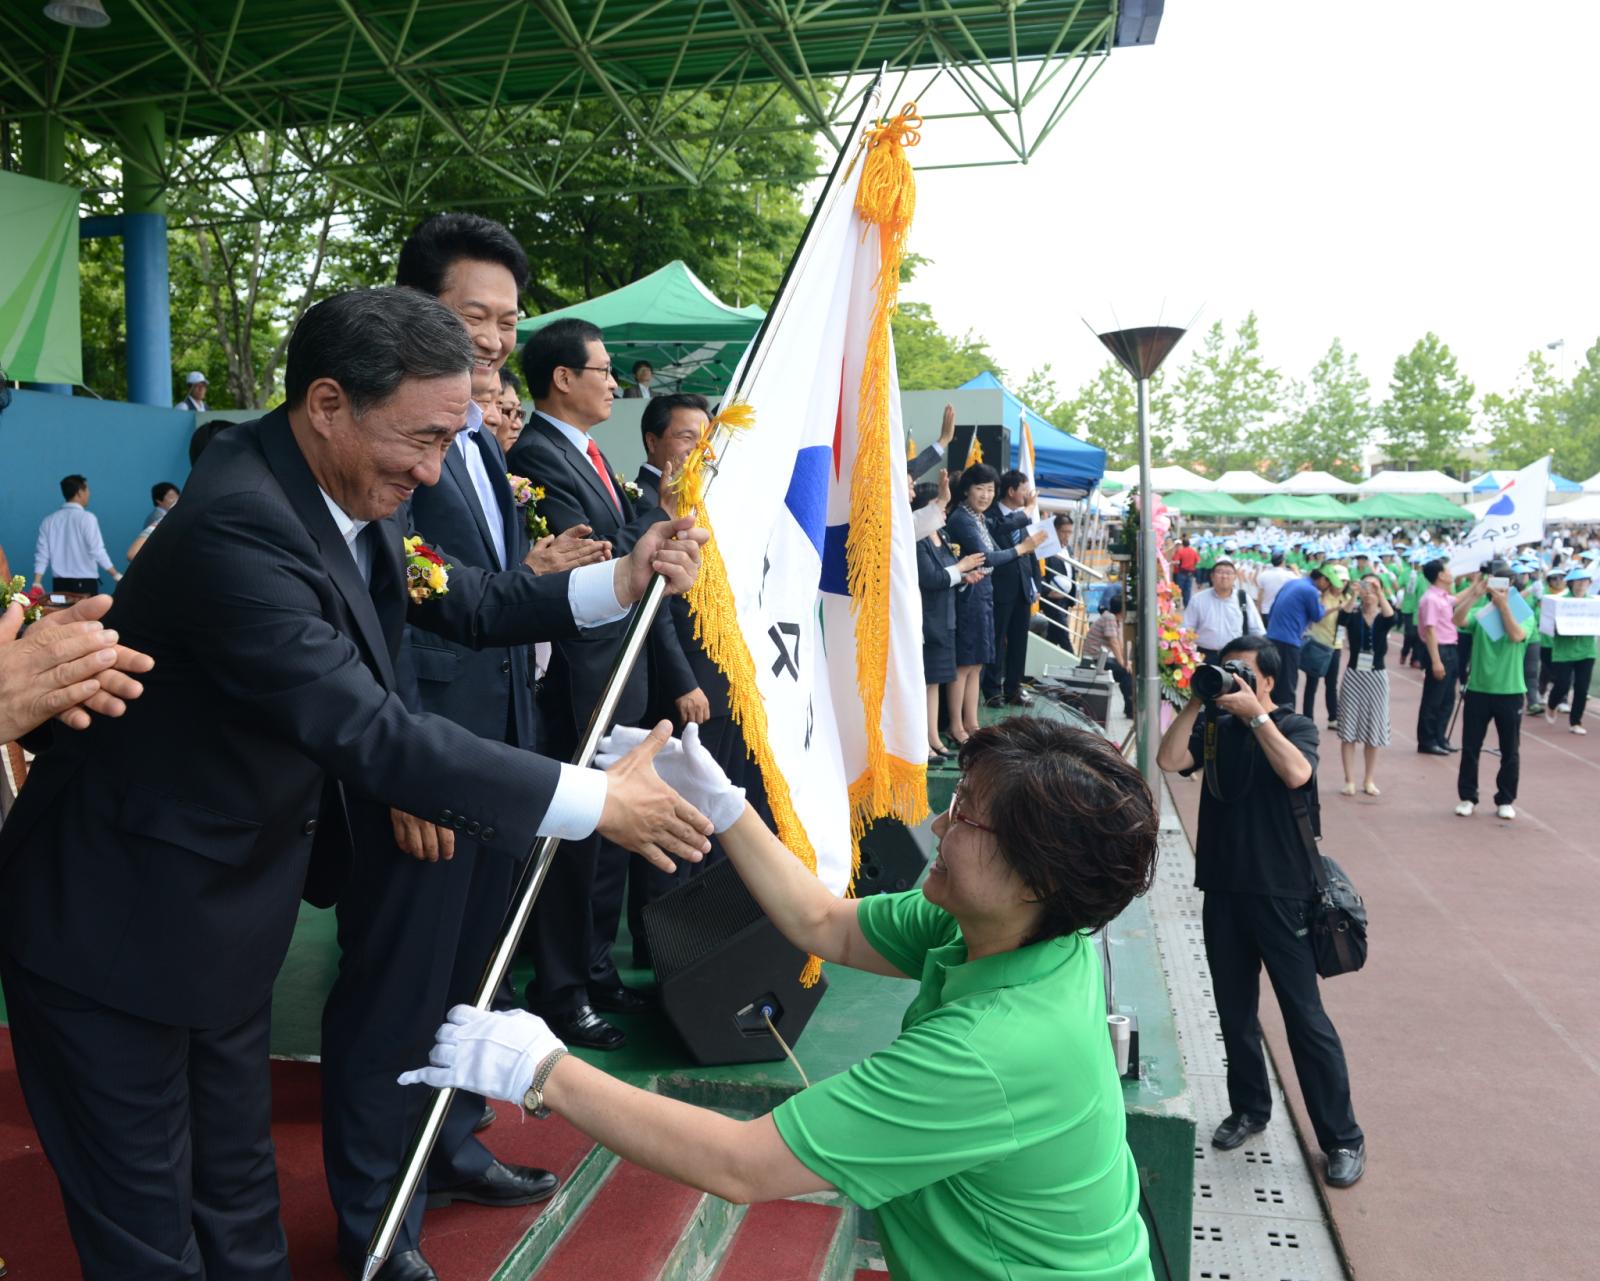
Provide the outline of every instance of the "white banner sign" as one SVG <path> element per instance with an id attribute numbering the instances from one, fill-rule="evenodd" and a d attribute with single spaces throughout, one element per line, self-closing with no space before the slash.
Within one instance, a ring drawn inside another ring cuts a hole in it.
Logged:
<path id="1" fill-rule="evenodd" d="M 1600 636 L 1600 597 L 1546 597 L 1542 599 L 1540 627 L 1541 633 L 1552 636 Z"/>

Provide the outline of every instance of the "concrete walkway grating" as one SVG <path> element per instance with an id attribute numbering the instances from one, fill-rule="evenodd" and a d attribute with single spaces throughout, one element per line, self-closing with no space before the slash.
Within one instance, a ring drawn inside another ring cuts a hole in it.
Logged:
<path id="1" fill-rule="evenodd" d="M 1201 895 L 1192 887 L 1194 860 L 1169 794 L 1163 786 L 1159 868 L 1149 901 L 1174 1013 L 1184 1067 L 1197 1116 L 1191 1281 L 1344 1281 L 1346 1273 L 1328 1226 L 1314 1173 L 1305 1160 L 1274 1065 L 1268 1060 L 1275 1103 L 1269 1127 L 1243 1147 L 1228 1153 L 1210 1147 L 1209 1133 L 1229 1113 L 1225 1076 L 1227 1064 L 1205 956 L 1201 920 Z M 1272 1000 L 1270 986 L 1263 982 L 1263 999 Z"/>

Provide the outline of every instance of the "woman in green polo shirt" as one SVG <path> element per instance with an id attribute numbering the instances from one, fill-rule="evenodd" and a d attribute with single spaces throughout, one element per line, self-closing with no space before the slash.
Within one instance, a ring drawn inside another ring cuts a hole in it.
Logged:
<path id="1" fill-rule="evenodd" d="M 1011 718 L 974 734 L 961 749 L 962 785 L 933 828 L 940 850 L 921 889 L 857 900 L 835 898 L 772 834 L 699 744 L 694 725 L 656 758 L 657 772 L 711 820 L 742 879 L 775 924 L 798 947 L 833 963 L 920 982 L 896 1041 L 846 1071 L 810 1086 L 761 1119 L 742 1121 L 626 1085 L 566 1053 L 541 1020 L 526 1012 L 485 1013 L 463 1005 L 452 1010 L 430 1058 L 434 1066 L 400 1078 L 547 1107 L 623 1158 L 731 1201 L 753 1202 L 837 1189 L 873 1211 L 893 1281 L 1145 1281 L 1151 1274 L 1136 1167 L 1126 1141 L 1123 1099 L 1107 1028 L 1101 961 L 1088 933 L 1111 920 L 1152 883 L 1158 816 L 1138 772 L 1101 736 L 1038 718 Z M 596 760 L 618 759 L 643 731 L 618 731 Z"/>
<path id="2" fill-rule="evenodd" d="M 1547 721 L 1554 723 L 1556 711 L 1568 712 L 1571 733 L 1582 735 L 1588 733 L 1582 723 L 1597 653 L 1596 637 L 1592 635 L 1555 635 L 1549 639 L 1550 661 L 1553 677 L 1548 707 L 1545 712 Z M 1566 574 L 1567 593 L 1576 598 L 1586 597 L 1592 576 L 1589 568 L 1580 564 Z"/>

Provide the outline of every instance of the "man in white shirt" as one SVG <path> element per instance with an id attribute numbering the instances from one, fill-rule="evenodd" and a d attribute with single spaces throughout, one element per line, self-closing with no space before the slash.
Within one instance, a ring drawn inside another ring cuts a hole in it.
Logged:
<path id="1" fill-rule="evenodd" d="M 1284 565 L 1285 558 L 1283 551 L 1271 552 L 1270 565 L 1259 574 L 1257 581 L 1257 602 L 1263 623 L 1270 621 L 1270 613 L 1279 591 L 1299 574 L 1293 568 Z"/>
<path id="2" fill-rule="evenodd" d="M 1230 560 L 1219 559 L 1212 567 L 1210 584 L 1207 589 L 1195 592 L 1184 612 L 1184 626 L 1196 633 L 1197 643 L 1206 662 L 1215 663 L 1222 650 L 1233 640 L 1244 634 L 1264 634 L 1265 629 L 1259 612 L 1247 593 L 1238 587 L 1235 567 Z"/>
<path id="3" fill-rule="evenodd" d="M 55 592 L 92 595 L 98 591 L 98 573 L 103 568 L 115 582 L 122 578 L 109 558 L 97 518 L 87 511 L 91 491 L 84 475 L 72 474 L 59 482 L 65 503 L 41 523 L 37 539 L 33 585 L 42 587 L 45 571 L 51 570 Z"/>
<path id="4" fill-rule="evenodd" d="M 186 377 L 187 395 L 176 404 L 174 408 L 195 412 L 207 412 L 206 398 L 208 390 L 207 376 L 198 371 L 192 371 Z"/>

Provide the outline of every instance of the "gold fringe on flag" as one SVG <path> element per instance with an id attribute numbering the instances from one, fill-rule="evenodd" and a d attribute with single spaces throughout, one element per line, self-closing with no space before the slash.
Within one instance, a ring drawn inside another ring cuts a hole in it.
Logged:
<path id="1" fill-rule="evenodd" d="M 687 597 L 693 617 L 695 638 L 729 681 L 730 714 L 743 729 L 747 749 L 760 768 L 780 841 L 815 875 L 818 870 L 815 849 L 795 810 L 793 798 L 769 743 L 766 709 L 758 687 L 754 662 L 739 626 L 732 591 L 715 533 L 705 513 L 704 494 L 708 467 L 714 471 L 716 459 L 713 441 L 720 428 L 736 435 L 755 426 L 755 410 L 746 402 L 735 402 L 725 407 L 707 426 L 670 485 L 679 514 L 693 510 L 697 526 L 712 535 L 702 551 L 700 572 Z M 821 974 L 821 959 L 810 955 L 799 978 L 803 986 L 814 986 Z"/>
<path id="2" fill-rule="evenodd" d="M 851 479 L 850 525 L 846 543 L 847 578 L 854 613 L 858 691 L 863 706 L 867 765 L 850 787 L 854 871 L 859 871 L 859 841 L 874 819 L 890 815 L 912 825 L 927 815 L 926 764 L 892 757 L 885 743 L 882 724 L 891 624 L 890 574 L 894 504 L 904 502 L 902 480 L 897 487 L 890 439 L 891 321 L 897 305 L 900 276 L 915 208 L 916 186 L 906 149 L 919 143 L 922 121 L 914 102 L 866 133 L 867 156 L 855 203 L 856 214 L 879 231 L 879 260 L 874 303 L 860 385 L 856 456 Z"/>

